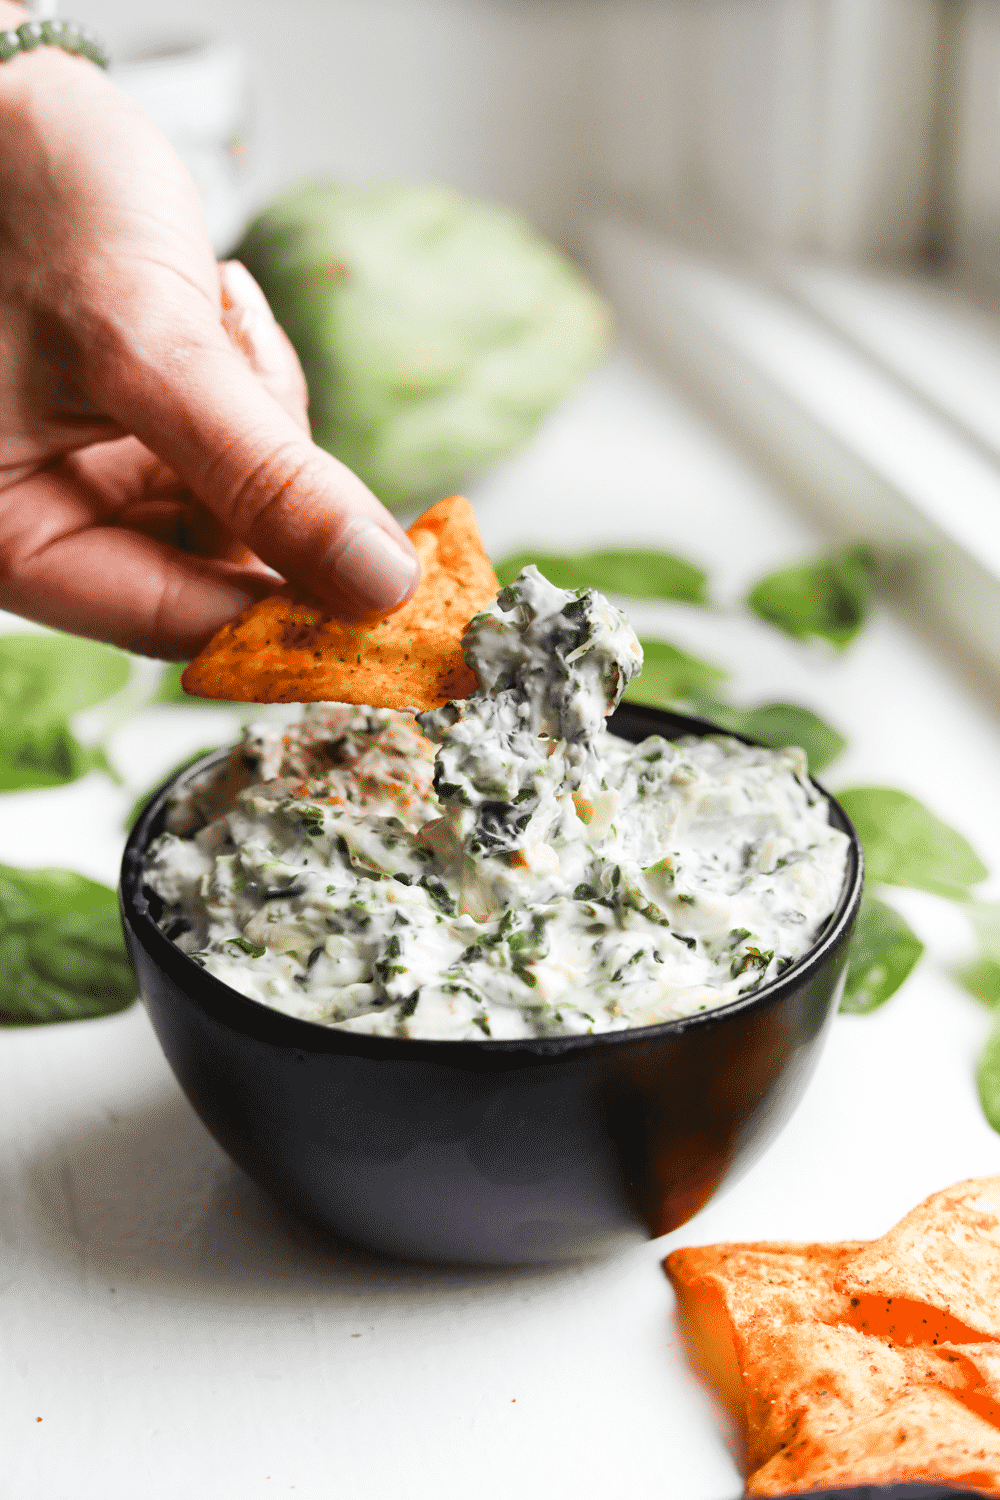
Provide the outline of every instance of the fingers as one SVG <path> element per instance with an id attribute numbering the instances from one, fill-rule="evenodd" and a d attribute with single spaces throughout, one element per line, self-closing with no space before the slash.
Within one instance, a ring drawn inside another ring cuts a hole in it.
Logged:
<path id="1" fill-rule="evenodd" d="M 8 521 L 0 551 L 0 607 L 58 629 L 94 638 L 142 654 L 168 660 L 190 660 L 226 621 L 275 589 L 276 579 L 262 570 L 187 554 L 157 538 L 157 532 L 170 533 L 151 508 L 147 523 L 151 534 L 115 524 L 72 528 L 72 517 L 82 507 L 68 479 L 49 471 L 19 485 L 11 497 L 26 520 L 22 531 Z"/>
<path id="2" fill-rule="evenodd" d="M 249 271 L 238 261 L 228 261 L 219 265 L 223 326 L 231 342 L 239 349 L 268 391 L 303 430 L 309 434 L 307 387 L 298 358 L 290 341 L 275 319 L 263 293 Z"/>
<path id="3" fill-rule="evenodd" d="M 105 357 L 103 375 L 108 410 L 166 463 L 230 531 L 277 572 L 328 603 L 343 617 L 362 617 L 399 607 L 413 592 L 420 577 L 416 555 L 404 532 L 355 474 L 316 446 L 223 334 L 220 325 L 198 304 L 181 308 L 175 322 L 164 320 L 170 306 L 158 301 L 120 328 L 120 344 Z M 235 280 L 240 315 L 230 321 L 251 331 L 255 354 L 275 374 L 278 356 L 246 281 L 228 271 L 226 281 L 231 297 Z"/>

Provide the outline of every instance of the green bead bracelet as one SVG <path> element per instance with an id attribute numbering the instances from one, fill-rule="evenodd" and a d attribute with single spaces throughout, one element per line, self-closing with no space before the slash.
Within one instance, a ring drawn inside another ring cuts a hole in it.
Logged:
<path id="1" fill-rule="evenodd" d="M 15 30 L 0 31 L 0 62 L 10 61 L 20 53 L 30 52 L 41 46 L 55 46 L 71 54 L 85 57 L 103 69 L 108 67 L 109 59 L 103 49 L 88 31 L 76 22 L 53 19 L 41 21 L 26 21 Z"/>

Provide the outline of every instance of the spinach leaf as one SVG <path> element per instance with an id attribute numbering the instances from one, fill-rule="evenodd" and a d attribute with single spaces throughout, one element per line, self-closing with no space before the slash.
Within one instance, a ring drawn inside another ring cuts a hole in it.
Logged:
<path id="1" fill-rule="evenodd" d="M 644 662 L 641 674 L 628 685 L 623 696 L 628 700 L 657 707 L 670 707 L 678 700 L 691 698 L 703 693 L 710 693 L 716 684 L 726 678 L 725 670 L 691 655 L 671 643 L 657 640 L 641 640 Z"/>
<path id="2" fill-rule="evenodd" d="M 995 957 L 984 955 L 973 962 L 957 970 L 955 976 L 967 991 L 975 998 L 991 1009 L 1000 1003 L 1000 961 Z"/>
<path id="3" fill-rule="evenodd" d="M 865 1014 L 877 1009 L 899 989 L 921 958 L 925 948 L 905 921 L 892 907 L 867 895 L 863 901 L 851 944 L 845 990 L 840 1006 L 841 1013 Z"/>
<path id="4" fill-rule="evenodd" d="M 0 792 L 7 792 L 55 787 L 77 779 L 91 769 L 95 757 L 77 741 L 66 724 L 57 722 L 39 726 L 14 722 L 5 722 L 0 748 Z"/>
<path id="5" fill-rule="evenodd" d="M 505 559 L 497 565 L 496 571 L 501 584 L 511 584 L 526 565 L 533 563 L 552 584 L 564 589 L 594 588 L 603 592 L 641 598 L 670 599 L 699 604 L 707 603 L 705 588 L 707 576 L 702 569 L 669 553 L 652 550 L 601 550 L 583 554 L 555 554 L 536 551 L 523 551 Z"/>
<path id="6" fill-rule="evenodd" d="M 868 879 L 873 883 L 914 887 L 955 900 L 967 900 L 970 887 L 986 878 L 988 870 L 962 835 L 938 819 L 916 799 L 901 791 L 879 787 L 855 787 L 836 794 L 838 799 L 853 822 L 864 847 Z"/>
<path id="7" fill-rule="evenodd" d="M 112 696 L 123 688 L 131 676 L 131 664 L 125 654 L 113 648 L 71 636 L 52 634 L 12 634 L 0 636 L 0 700 L 6 717 L 37 725 L 67 719 L 82 709 Z"/>
<path id="8" fill-rule="evenodd" d="M 846 741 L 837 731 L 811 711 L 801 706 L 782 703 L 766 704 L 751 708 L 744 708 L 705 698 L 697 703 L 700 715 L 724 730 L 742 735 L 775 749 L 793 745 L 801 747 L 806 753 L 810 770 L 814 775 L 833 761 L 845 749 Z"/>
<path id="9" fill-rule="evenodd" d="M 12 634 L 0 637 L 0 707 L 5 727 L 0 746 L 0 792 L 54 787 L 76 779 L 94 767 L 109 770 L 103 749 L 90 750 L 78 743 L 67 723 L 72 715 L 119 692 L 130 679 L 131 665 L 125 653 L 92 642 L 61 635 Z"/>
<path id="10" fill-rule="evenodd" d="M 978 1066 L 977 1079 L 980 1098 L 984 1114 L 994 1130 L 1000 1133 L 1000 1015 L 994 1022 Z"/>
<path id="11" fill-rule="evenodd" d="M 759 582 L 748 596 L 747 603 L 760 617 L 799 639 L 817 636 L 825 637 L 842 649 L 846 648 L 866 622 L 874 605 L 875 593 L 872 559 L 866 547 L 853 546 L 804 564 L 773 573 Z"/>
<path id="12" fill-rule="evenodd" d="M 134 978 L 125 952 L 115 891 L 71 871 L 56 869 L 24 870 L 0 865 L 0 1024 L 40 1023 L 100 1016 L 127 1008 L 137 995 Z"/>
<path id="13" fill-rule="evenodd" d="M 967 909 L 982 950 L 980 956 L 972 963 L 957 970 L 955 976 L 968 992 L 984 1004 L 991 1007 L 1000 1002 L 1000 903 L 970 902 Z"/>

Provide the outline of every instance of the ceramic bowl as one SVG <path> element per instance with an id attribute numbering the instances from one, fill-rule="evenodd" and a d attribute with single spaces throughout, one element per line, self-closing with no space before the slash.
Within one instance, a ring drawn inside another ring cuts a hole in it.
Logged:
<path id="1" fill-rule="evenodd" d="M 837 1007 L 862 888 L 862 851 L 850 822 L 832 798 L 830 818 L 851 839 L 846 878 L 837 906 L 814 947 L 777 979 L 719 1009 L 644 1028 L 542 1040 L 425 1041 L 356 1035 L 288 1016 L 240 994 L 194 963 L 158 930 L 141 875 L 146 847 L 160 829 L 173 780 L 154 796 L 133 829 L 124 854 L 120 892 L 125 931 L 141 992 L 167 1059 L 190 1102 L 222 1147 L 261 1187 L 336 1234 L 394 1254 L 441 1261 L 524 1264 L 602 1254 L 641 1235 L 658 1237 L 684 1223 L 761 1154 L 790 1117 L 816 1064 L 825 1028 Z M 609 721 L 614 733 L 636 742 L 655 732 L 670 738 L 712 732 L 709 725 L 660 710 L 625 706 Z M 225 754 L 218 751 L 181 774 L 194 776 Z"/>

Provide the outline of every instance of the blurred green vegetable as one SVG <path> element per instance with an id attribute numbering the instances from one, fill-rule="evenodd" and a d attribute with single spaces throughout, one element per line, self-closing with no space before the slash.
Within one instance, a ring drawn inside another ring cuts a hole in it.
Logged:
<path id="1" fill-rule="evenodd" d="M 324 182 L 287 194 L 256 219 L 236 253 L 257 279 L 298 353 L 308 380 L 313 437 L 357 472 L 386 504 L 399 509 L 436 500 L 459 487 L 483 465 L 516 449 L 606 349 L 610 327 L 608 311 L 578 271 L 518 216 L 435 185 L 359 186 Z"/>
<path id="2" fill-rule="evenodd" d="M 901 916 L 887 904 L 867 894 L 863 900 L 851 945 L 845 989 L 839 1010 L 844 1013 L 865 1014 L 877 1009 L 899 989 L 924 954 L 924 946 Z"/>
<path id="3" fill-rule="evenodd" d="M 810 773 L 816 774 L 832 762 L 845 749 L 846 741 L 835 729 L 810 710 L 801 706 L 778 702 L 746 708 L 709 698 L 698 698 L 696 704 L 698 713 L 721 729 L 747 737 L 773 749 L 796 745 L 806 752 Z"/>
<path id="4" fill-rule="evenodd" d="M 916 799 L 897 789 L 878 787 L 856 787 L 839 791 L 836 796 L 855 826 L 864 848 L 868 882 L 916 888 L 959 901 L 968 899 L 970 887 L 984 880 L 989 872 L 969 843 L 958 831 L 945 824 Z"/>
<path id="5" fill-rule="evenodd" d="M 39 1023 L 96 1017 L 124 1009 L 136 998 L 136 985 L 125 951 L 115 891 L 74 872 L 60 869 L 23 870 L 0 864 L 0 1024 Z"/>
<path id="6" fill-rule="evenodd" d="M 71 636 L 56 634 L 13 633 L 0 637 L 0 708 L 3 714 L 3 734 L 0 738 L 0 792 L 54 787 L 73 781 L 95 767 L 113 774 L 103 750 L 83 747 L 71 732 L 68 721 L 74 714 L 121 691 L 132 672 L 129 657 L 113 648 Z"/>
<path id="7" fill-rule="evenodd" d="M 662 708 L 679 707 L 678 700 L 687 700 L 711 692 L 727 675 L 725 670 L 690 654 L 669 642 L 642 638 L 643 666 L 640 675 L 629 684 L 623 696 L 627 700 Z"/>
<path id="8" fill-rule="evenodd" d="M 605 593 L 616 593 L 638 598 L 670 599 L 699 604 L 706 603 L 706 574 L 702 569 L 672 554 L 654 550 L 633 549 L 629 550 L 603 550 L 579 554 L 554 554 L 535 551 L 523 551 L 505 559 L 497 565 L 497 576 L 503 585 L 512 584 L 524 566 L 533 563 L 551 583 L 562 589 L 593 588 Z"/>
<path id="9" fill-rule="evenodd" d="M 867 621 L 875 602 L 875 585 L 871 555 L 864 546 L 855 545 L 811 562 L 776 572 L 761 580 L 749 594 L 747 604 L 761 617 L 796 638 L 825 637 L 842 649 L 847 647 Z"/>

